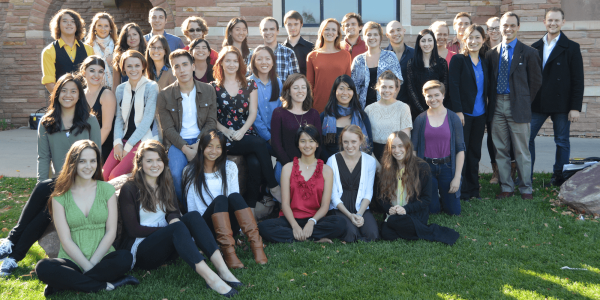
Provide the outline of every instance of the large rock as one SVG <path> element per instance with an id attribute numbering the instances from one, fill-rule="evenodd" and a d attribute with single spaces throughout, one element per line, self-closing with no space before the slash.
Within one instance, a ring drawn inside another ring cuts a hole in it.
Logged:
<path id="1" fill-rule="evenodd" d="M 44 249 L 49 258 L 57 258 L 60 247 L 60 243 L 58 235 L 55 228 L 54 223 L 51 223 L 38 241 L 39 245 Z M 237 164 L 239 174 L 238 178 L 240 187 L 240 194 L 244 194 L 246 188 L 247 168 L 244 157 L 240 156 L 229 155 L 227 158 Z M 120 189 L 127 180 L 130 173 L 116 178 L 108 182 L 115 187 L 117 197 L 120 193 Z M 116 241 L 120 241 L 122 230 L 122 218 L 119 216 Z"/>
<path id="2" fill-rule="evenodd" d="M 563 184 L 560 189 L 559 199 L 565 203 L 570 207 L 579 211 L 588 214 L 592 213 L 596 214 L 600 214 L 600 162 L 594 165 L 576 173 Z"/>

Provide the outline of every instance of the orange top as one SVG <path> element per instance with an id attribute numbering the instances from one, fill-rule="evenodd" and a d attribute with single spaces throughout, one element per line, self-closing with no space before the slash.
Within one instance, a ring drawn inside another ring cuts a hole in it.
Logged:
<path id="1" fill-rule="evenodd" d="M 345 50 L 341 50 L 335 53 L 320 53 L 315 50 L 309 53 L 307 57 L 307 78 L 313 89 L 313 108 L 317 110 L 319 113 L 323 112 L 328 101 L 333 84 L 338 76 L 345 74 L 351 77 L 351 56 L 349 52 Z"/>

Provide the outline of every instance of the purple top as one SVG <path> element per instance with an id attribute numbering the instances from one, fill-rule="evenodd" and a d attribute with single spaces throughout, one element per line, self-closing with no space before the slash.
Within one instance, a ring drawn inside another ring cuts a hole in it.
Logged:
<path id="1" fill-rule="evenodd" d="M 426 125 L 424 134 L 425 142 L 425 147 L 424 156 L 428 158 L 444 158 L 450 156 L 451 152 L 450 149 L 450 145 L 451 135 L 448 120 L 447 114 L 442 125 L 438 127 L 432 127 L 427 116 L 426 121 Z"/>
<path id="2" fill-rule="evenodd" d="M 272 112 L 271 127 L 271 144 L 276 154 L 277 159 L 282 165 L 282 166 L 293 160 L 293 157 L 300 157 L 301 155 L 300 151 L 296 146 L 294 139 L 297 131 L 300 126 L 299 124 L 310 124 L 316 127 L 317 131 L 321 134 L 322 128 L 319 114 L 317 110 L 311 108 L 309 111 L 302 115 L 295 115 L 282 107 L 278 107 Z"/>

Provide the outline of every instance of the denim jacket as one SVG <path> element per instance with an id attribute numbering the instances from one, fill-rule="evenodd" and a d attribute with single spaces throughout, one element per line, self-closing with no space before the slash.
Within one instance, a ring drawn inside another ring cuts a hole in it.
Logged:
<path id="1" fill-rule="evenodd" d="M 367 93 L 370 81 L 370 76 L 369 69 L 366 63 L 366 52 L 355 57 L 351 69 L 351 76 L 357 88 L 359 100 L 363 109 L 365 106 Z M 399 61 L 394 52 L 385 50 L 382 50 L 379 59 L 377 68 L 377 79 L 385 70 L 391 70 L 402 82 L 403 81 L 401 67 Z M 380 96 L 377 92 L 377 100 L 380 100 Z"/>

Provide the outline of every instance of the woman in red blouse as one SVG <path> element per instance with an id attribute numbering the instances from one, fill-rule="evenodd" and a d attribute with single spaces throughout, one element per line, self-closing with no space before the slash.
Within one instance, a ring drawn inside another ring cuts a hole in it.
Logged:
<path id="1" fill-rule="evenodd" d="M 346 233 L 346 227 L 345 220 L 339 216 L 326 216 L 328 211 L 331 198 L 333 178 L 333 172 L 331 168 L 315 157 L 315 153 L 320 143 L 321 137 L 317 129 L 312 125 L 304 125 L 297 130 L 295 139 L 296 145 L 301 151 L 301 158 L 294 157 L 293 162 L 288 163 L 283 167 L 281 179 L 282 191 L 282 208 L 279 218 L 264 221 L 259 224 L 259 231 L 264 240 L 272 242 L 287 242 L 311 240 L 332 243 L 331 238 L 342 238 Z"/>

